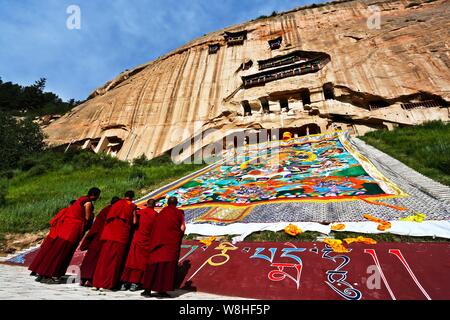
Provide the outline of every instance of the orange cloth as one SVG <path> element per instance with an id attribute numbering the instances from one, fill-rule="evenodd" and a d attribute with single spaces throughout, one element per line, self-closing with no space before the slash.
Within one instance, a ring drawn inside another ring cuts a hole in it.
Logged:
<path id="1" fill-rule="evenodd" d="M 290 224 L 284 228 L 285 233 L 289 234 L 290 235 L 295 236 L 303 232 L 302 231 L 302 230 L 296 226 L 292 224 Z"/>
<path id="2" fill-rule="evenodd" d="M 392 208 L 400 211 L 404 211 L 409 210 L 406 208 L 389 204 L 381 202 L 372 201 L 365 198 L 360 198 L 361 200 L 371 204 L 378 205 L 380 205 Z"/>
<path id="3" fill-rule="evenodd" d="M 363 216 L 364 218 L 377 223 L 379 224 L 377 228 L 378 230 L 383 231 L 387 230 L 387 229 L 391 228 L 391 223 L 387 221 L 375 217 L 368 214 L 364 214 Z"/>
<path id="4" fill-rule="evenodd" d="M 323 240 L 323 242 L 329 245 L 333 251 L 333 252 L 340 253 L 346 253 L 350 251 L 343 245 L 341 240 L 327 238 Z"/>
<path id="5" fill-rule="evenodd" d="M 359 236 L 355 238 L 345 238 L 344 241 L 348 244 L 350 244 L 354 242 L 358 242 L 368 244 L 376 244 L 377 242 L 377 241 L 371 238 L 361 237 L 363 236 Z"/>
<path id="6" fill-rule="evenodd" d="M 208 246 L 210 246 L 211 245 L 214 240 L 215 242 L 216 237 L 215 236 L 211 236 L 213 237 L 210 237 L 206 239 L 200 240 L 199 242 L 204 244 Z"/>
<path id="7" fill-rule="evenodd" d="M 378 230 L 383 231 L 384 231 L 391 228 L 391 223 L 389 222 L 385 222 L 380 224 L 379 224 L 377 228 Z"/>
<path id="8" fill-rule="evenodd" d="M 341 224 L 343 223 L 339 224 L 336 224 L 331 226 L 331 230 L 335 231 L 339 231 L 345 229 L 345 224 Z"/>

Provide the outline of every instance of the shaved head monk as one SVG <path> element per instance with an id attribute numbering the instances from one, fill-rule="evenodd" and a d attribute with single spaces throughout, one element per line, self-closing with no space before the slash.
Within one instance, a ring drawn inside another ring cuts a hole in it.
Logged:
<path id="1" fill-rule="evenodd" d="M 79 198 L 68 208 L 58 222 L 55 240 L 51 244 L 49 248 L 49 253 L 44 260 L 37 267 L 35 271 L 39 276 L 41 282 L 51 284 L 60 283 L 60 278 L 64 275 L 79 244 L 82 239 L 85 232 L 93 218 L 93 202 L 99 198 L 101 193 L 100 189 L 94 187 L 89 190 L 87 195 Z"/>
<path id="2" fill-rule="evenodd" d="M 92 287 L 92 281 L 95 270 L 101 250 L 103 242 L 100 239 L 104 226 L 107 216 L 113 204 L 114 204 L 121 199 L 118 197 L 113 197 L 109 205 L 102 209 L 96 217 L 94 222 L 88 233 L 85 237 L 80 246 L 80 251 L 85 251 L 87 250 L 80 268 L 81 274 L 81 280 L 80 285 L 88 287 Z"/>
<path id="3" fill-rule="evenodd" d="M 145 290 L 141 295 L 145 297 L 172 297 L 166 292 L 175 290 L 175 283 L 177 275 L 179 258 L 181 245 L 185 229 L 184 216 L 184 212 L 176 207 L 178 203 L 176 196 L 168 198 L 168 205 L 159 212 L 155 220 L 150 240 L 150 251 L 147 268 L 144 276 L 143 287 Z M 150 293 L 156 290 L 156 294 Z"/>
<path id="4" fill-rule="evenodd" d="M 39 249 L 28 269 L 33 272 L 30 274 L 33 276 L 38 275 L 36 271 L 38 266 L 45 260 L 49 253 L 52 245 L 52 242 L 56 239 L 58 227 L 59 227 L 61 219 L 67 211 L 70 205 L 71 205 L 77 200 L 72 200 L 69 205 L 69 206 L 64 208 L 60 210 L 50 222 L 50 230 L 48 234 L 41 244 Z M 35 280 L 39 281 L 43 278 L 39 276 Z"/>
<path id="5" fill-rule="evenodd" d="M 124 198 L 115 203 L 108 212 L 100 240 L 103 241 L 102 247 L 92 281 L 93 286 L 99 289 L 113 290 L 118 286 L 126 256 L 132 228 L 134 222 L 135 216 L 136 205 L 132 202 L 135 195 L 133 191 L 126 191 Z"/>
<path id="6" fill-rule="evenodd" d="M 127 258 L 124 271 L 121 278 L 122 285 L 121 290 L 126 290 L 135 291 L 140 289 L 146 268 L 149 251 L 150 237 L 153 226 L 157 213 L 154 209 L 156 202 L 154 199 L 149 199 L 144 209 L 138 211 L 136 215 L 139 217 L 137 228 L 133 236 L 133 238 Z"/>

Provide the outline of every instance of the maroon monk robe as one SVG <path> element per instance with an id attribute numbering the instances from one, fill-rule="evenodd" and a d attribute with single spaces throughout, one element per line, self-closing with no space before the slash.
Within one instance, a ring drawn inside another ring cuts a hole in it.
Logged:
<path id="1" fill-rule="evenodd" d="M 80 251 L 85 251 L 87 250 L 80 268 L 82 281 L 92 281 L 95 270 L 101 250 L 103 242 L 100 238 L 105 224 L 106 218 L 112 206 L 113 205 L 108 205 L 100 211 L 87 235 L 85 237 L 80 246 Z"/>
<path id="2" fill-rule="evenodd" d="M 141 284 L 146 269 L 149 250 L 149 246 L 148 246 L 152 229 L 157 212 L 151 208 L 146 208 L 139 211 L 139 224 L 137 229 L 134 234 L 126 261 L 125 268 L 122 274 L 121 281 L 128 283 Z"/>
<path id="3" fill-rule="evenodd" d="M 107 216 L 105 225 L 100 239 L 103 241 L 101 252 L 98 260 L 93 279 L 93 286 L 97 288 L 112 289 L 116 287 L 119 283 L 120 277 L 127 251 L 133 219 L 133 213 L 137 205 L 126 199 L 121 199 L 112 206 Z"/>
<path id="4" fill-rule="evenodd" d="M 147 269 L 144 275 L 143 284 L 143 288 L 149 291 L 165 292 L 174 291 L 181 245 L 184 233 L 181 229 L 181 226 L 184 225 L 184 212 L 172 205 L 161 210 L 156 217 L 151 234 L 150 245 L 150 251 Z"/>
<path id="5" fill-rule="evenodd" d="M 62 218 L 67 211 L 68 208 L 62 208 L 57 214 L 50 222 L 50 229 L 49 233 L 46 237 L 41 244 L 39 249 L 28 269 L 33 272 L 36 272 L 38 266 L 45 260 L 49 253 L 52 246 L 52 242 L 54 241 L 56 237 L 59 224 Z"/>
<path id="6" fill-rule="evenodd" d="M 86 224 L 85 209 L 84 205 L 92 200 L 87 196 L 83 196 L 74 202 L 67 210 L 59 222 L 55 239 L 51 244 L 48 255 L 45 260 L 37 268 L 35 272 L 41 276 L 49 278 L 56 277 L 60 277 L 64 275 L 76 250 L 77 247 L 83 236 Z"/>

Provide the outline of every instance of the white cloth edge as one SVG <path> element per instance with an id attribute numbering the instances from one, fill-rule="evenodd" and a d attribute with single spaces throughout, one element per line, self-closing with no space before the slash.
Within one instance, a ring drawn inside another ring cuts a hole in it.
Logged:
<path id="1" fill-rule="evenodd" d="M 229 225 L 223 226 L 208 224 L 186 224 L 186 234 L 197 234 L 205 236 L 238 235 L 232 238 L 233 243 L 242 241 L 249 235 L 254 232 L 263 231 L 279 231 L 284 229 L 287 225 L 292 224 L 300 228 L 303 232 L 308 231 L 316 231 L 328 235 L 331 231 L 331 226 L 338 223 L 333 223 L 329 225 L 325 225 L 314 222 L 279 222 L 275 223 L 234 223 Z M 387 233 L 410 236 L 425 236 L 445 238 L 450 239 L 450 221 L 442 220 L 444 221 L 428 221 L 420 222 L 398 221 L 390 221 L 392 227 L 383 232 L 377 229 L 378 224 L 370 221 L 364 222 L 338 222 L 345 224 L 345 229 L 340 231 L 345 231 L 372 234 Z"/>

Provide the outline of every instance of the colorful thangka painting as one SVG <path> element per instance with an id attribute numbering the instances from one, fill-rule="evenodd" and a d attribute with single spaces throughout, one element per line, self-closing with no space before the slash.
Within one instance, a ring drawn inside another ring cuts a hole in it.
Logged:
<path id="1" fill-rule="evenodd" d="M 164 206 L 168 196 L 176 196 L 184 209 L 206 206 L 227 206 L 244 207 L 273 202 L 304 201 L 333 201 L 346 200 L 357 197 L 386 197 L 397 195 L 402 192 L 380 174 L 368 160 L 354 150 L 346 134 L 331 133 L 297 138 L 285 141 L 269 142 L 241 147 L 234 152 L 228 152 L 226 159 L 164 189 L 152 197 L 159 199 L 157 207 Z"/>

